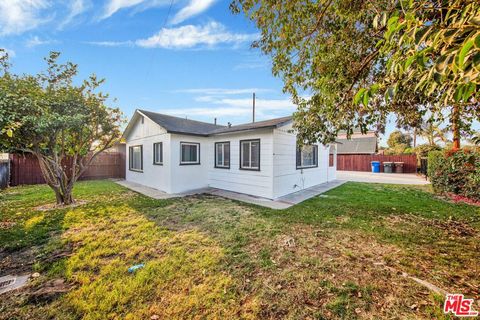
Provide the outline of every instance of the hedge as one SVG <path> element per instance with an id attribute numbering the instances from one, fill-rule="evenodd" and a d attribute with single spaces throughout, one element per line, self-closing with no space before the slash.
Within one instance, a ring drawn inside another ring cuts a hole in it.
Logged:
<path id="1" fill-rule="evenodd" d="M 468 150 L 464 149 L 455 151 L 449 150 L 443 152 L 439 151 L 431 151 L 428 155 L 428 175 L 435 193 L 444 194 L 451 193 L 469 198 L 480 202 L 480 152 L 473 150 Z"/>

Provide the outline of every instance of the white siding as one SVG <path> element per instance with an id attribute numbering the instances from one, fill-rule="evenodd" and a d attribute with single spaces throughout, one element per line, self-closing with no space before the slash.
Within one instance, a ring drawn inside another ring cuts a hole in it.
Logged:
<path id="1" fill-rule="evenodd" d="M 206 187 L 208 186 L 208 169 L 213 163 L 211 156 L 213 151 L 210 138 L 187 135 L 171 134 L 171 178 L 172 176 L 171 186 L 172 193 L 179 193 Z M 200 143 L 200 164 L 184 165 L 180 165 L 180 142 L 187 142 Z"/>
<path id="2" fill-rule="evenodd" d="M 162 127 L 145 117 L 143 123 L 138 112 L 133 118 L 126 141 L 127 155 L 127 166 L 126 179 L 150 187 L 169 193 L 180 193 L 209 186 L 217 188 L 267 198 L 274 199 L 293 192 L 335 179 L 336 167 L 329 168 L 329 148 L 322 145 L 318 145 L 318 168 L 313 168 L 300 170 L 296 170 L 296 135 L 290 132 L 291 124 L 275 129 L 268 129 L 256 130 L 206 137 L 168 133 Z M 240 170 L 240 140 L 260 139 L 260 171 Z M 180 165 L 180 142 L 189 142 L 200 143 L 200 165 Z M 214 161 L 214 143 L 225 141 L 230 142 L 230 169 L 215 168 Z M 129 146 L 143 145 L 143 172 L 129 171 Z M 163 165 L 153 165 L 153 143 L 163 142 Z"/>
<path id="3" fill-rule="evenodd" d="M 153 188 L 169 193 L 172 193 L 171 182 L 171 168 L 172 164 L 170 156 L 171 153 L 170 146 L 171 135 L 166 132 L 162 127 L 147 118 L 144 118 L 144 123 L 141 122 L 141 117 L 136 116 L 133 120 L 132 128 L 126 139 L 126 180 L 141 184 Z M 133 171 L 129 170 L 129 146 L 143 145 L 143 172 Z M 153 165 L 153 143 L 163 142 L 163 165 Z"/>
<path id="4" fill-rule="evenodd" d="M 225 135 L 215 136 L 211 138 L 211 148 L 209 153 L 211 161 L 209 165 L 209 186 L 216 188 L 267 198 L 273 198 L 273 182 L 272 178 L 273 172 L 273 129 L 265 129 L 245 132 L 241 132 Z M 247 140 L 250 139 L 260 139 L 260 171 L 240 170 L 240 140 Z M 226 169 L 214 168 L 214 142 L 230 141 L 230 169 Z"/>
<path id="5" fill-rule="evenodd" d="M 293 125 L 289 124 L 274 130 L 273 136 L 274 146 L 274 154 L 273 161 L 274 165 L 273 174 L 273 197 L 277 198 L 293 192 L 299 191 L 330 180 L 329 176 L 331 173 L 328 167 L 329 163 L 329 148 L 319 144 L 318 147 L 318 167 L 305 169 L 296 169 L 296 135 L 290 131 Z"/>

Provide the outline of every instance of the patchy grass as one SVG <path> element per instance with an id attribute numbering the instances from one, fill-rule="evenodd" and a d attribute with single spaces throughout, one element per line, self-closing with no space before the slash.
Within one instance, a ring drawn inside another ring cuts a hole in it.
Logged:
<path id="1" fill-rule="evenodd" d="M 2 274 L 38 271 L 42 275 L 18 293 L 3 295 L 0 304 L 0 319 L 26 318 L 87 319 L 121 318 L 136 319 L 158 315 L 160 319 L 211 318 L 311 319 L 396 318 L 442 318 L 441 306 L 442 298 L 402 275 L 406 272 L 449 291 L 480 299 L 479 263 L 480 259 L 480 208 L 447 202 L 436 198 L 424 187 L 348 183 L 327 193 L 286 210 L 276 211 L 206 195 L 170 200 L 153 200 L 131 192 L 109 181 L 78 182 L 74 195 L 87 203 L 78 207 L 41 211 L 34 209 L 54 201 L 53 193 L 45 186 L 12 188 L 0 194 L 0 267 Z M 46 295 L 45 290 L 52 283 L 68 284 L 68 293 L 55 292 L 55 286 Z M 139 262 L 146 266 L 131 274 L 126 270 Z"/>

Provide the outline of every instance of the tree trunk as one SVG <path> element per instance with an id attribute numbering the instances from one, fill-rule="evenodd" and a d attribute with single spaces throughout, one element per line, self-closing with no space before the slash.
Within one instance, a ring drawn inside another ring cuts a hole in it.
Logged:
<path id="1" fill-rule="evenodd" d="M 55 192 L 56 200 L 57 205 L 69 205 L 74 203 L 73 194 L 72 190 L 70 188 L 66 188 L 66 189 L 62 191 L 62 189 L 50 185 L 50 186 L 53 190 Z"/>
<path id="2" fill-rule="evenodd" d="M 460 121 L 459 116 L 459 109 L 457 105 L 454 105 L 452 111 L 451 120 L 452 124 L 453 140 L 453 149 L 456 150 L 460 149 L 461 144 L 460 143 L 460 138 L 461 140 L 459 121 Z"/>
<path id="3" fill-rule="evenodd" d="M 413 145 L 414 149 L 416 147 L 417 135 L 417 128 L 414 128 L 413 135 Z"/>
<path id="4" fill-rule="evenodd" d="M 70 178 L 68 176 L 65 172 L 63 168 L 61 163 L 55 161 L 41 154 L 36 154 L 37 158 L 39 161 L 41 171 L 44 178 L 46 182 L 51 188 L 55 192 L 56 200 L 57 205 L 69 205 L 74 203 L 73 194 L 72 192 L 73 188 L 73 184 L 76 180 L 76 177 Z"/>

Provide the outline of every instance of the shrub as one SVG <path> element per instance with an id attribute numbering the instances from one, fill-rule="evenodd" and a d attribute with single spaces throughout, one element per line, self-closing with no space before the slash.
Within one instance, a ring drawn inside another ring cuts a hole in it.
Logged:
<path id="1" fill-rule="evenodd" d="M 448 150 L 444 152 L 438 151 L 431 151 L 428 155 L 428 174 L 433 188 L 436 193 L 443 194 L 451 193 L 467 197 L 468 198 L 480 201 L 480 153 L 472 150 Z"/>
<path id="2" fill-rule="evenodd" d="M 441 149 L 441 147 L 437 145 L 423 144 L 415 147 L 414 150 L 417 155 L 417 156 L 419 159 L 427 157 L 431 151 L 440 151 Z"/>

